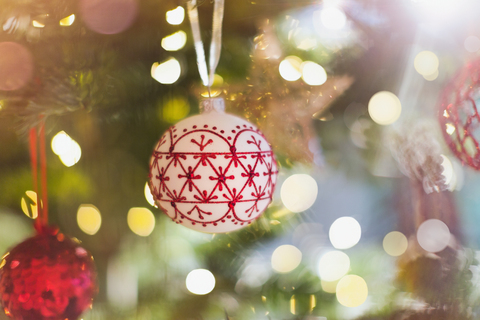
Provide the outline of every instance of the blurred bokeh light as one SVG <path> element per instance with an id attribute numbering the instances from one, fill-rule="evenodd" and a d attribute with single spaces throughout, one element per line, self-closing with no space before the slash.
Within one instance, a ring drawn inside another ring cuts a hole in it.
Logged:
<path id="1" fill-rule="evenodd" d="M 183 31 L 181 30 L 167 36 L 162 39 L 161 44 L 162 48 L 166 50 L 167 51 L 177 51 L 183 48 L 185 45 L 187 41 L 187 34 Z"/>
<path id="2" fill-rule="evenodd" d="M 22 45 L 14 42 L 0 42 L 0 74 L 2 75 L 0 78 L 0 90 L 5 90 L 7 91 L 19 89 L 27 84 L 32 78 L 34 67 L 33 59 L 29 50 Z"/>
<path id="3" fill-rule="evenodd" d="M 384 237 L 383 242 L 383 247 L 386 253 L 394 257 L 402 255 L 407 250 L 408 244 L 408 240 L 404 234 L 400 232 L 396 231 L 391 231 L 393 232 L 390 232 Z"/>
<path id="4" fill-rule="evenodd" d="M 469 52 L 474 53 L 480 50 L 480 39 L 476 36 L 470 35 L 472 36 L 469 36 L 465 39 L 464 44 L 465 49 Z"/>
<path id="5" fill-rule="evenodd" d="M 44 28 L 45 26 L 45 24 L 36 20 L 32 20 L 32 26 L 35 28 Z"/>
<path id="6" fill-rule="evenodd" d="M 347 254 L 343 252 L 339 251 L 331 251 L 326 253 L 321 257 L 319 261 L 318 268 L 320 278 L 324 281 L 331 282 L 338 280 L 344 276 L 349 271 L 350 267 L 350 260 Z"/>
<path id="7" fill-rule="evenodd" d="M 321 286 L 323 291 L 329 293 L 333 294 L 336 293 L 336 289 L 338 282 L 339 281 L 327 281 L 321 280 Z"/>
<path id="8" fill-rule="evenodd" d="M 280 62 L 279 67 L 279 72 L 282 78 L 288 81 L 295 81 L 301 78 L 302 74 L 301 69 L 302 61 L 299 57 L 295 56 L 289 56 Z"/>
<path id="9" fill-rule="evenodd" d="M 75 20 L 75 15 L 73 14 L 70 15 L 60 20 L 59 23 L 60 26 L 71 26 Z"/>
<path id="10" fill-rule="evenodd" d="M 151 206 L 156 207 L 155 201 L 150 189 L 148 181 L 147 181 L 144 188 L 144 194 L 147 201 Z"/>
<path id="11" fill-rule="evenodd" d="M 154 229 L 155 225 L 155 218 L 153 214 L 149 209 L 140 207 L 136 207 L 130 209 L 128 213 L 127 218 L 128 225 L 132 232 L 140 236 L 146 237 L 150 235 Z"/>
<path id="12" fill-rule="evenodd" d="M 435 53 L 434 53 L 430 51 L 420 51 L 416 56 L 414 60 L 414 65 L 415 69 L 420 75 L 427 76 L 434 74 L 438 71 L 439 64 L 439 60 Z"/>
<path id="13" fill-rule="evenodd" d="M 439 73 L 438 68 L 433 74 L 427 75 L 423 75 L 423 78 L 428 81 L 433 81 L 437 79 L 439 75 Z"/>
<path id="14" fill-rule="evenodd" d="M 214 275 L 208 270 L 204 269 L 195 269 L 188 274 L 186 278 L 186 286 L 189 291 L 194 294 L 199 295 L 205 295 L 211 292 L 215 287 L 215 283 L 216 283 Z"/>
<path id="15" fill-rule="evenodd" d="M 25 192 L 25 196 L 21 198 L 21 208 L 25 215 L 32 219 L 36 219 L 38 216 L 38 198 L 36 192 L 29 190 Z"/>
<path id="16" fill-rule="evenodd" d="M 417 231 L 417 240 L 420 246 L 425 250 L 429 252 L 435 253 L 444 250 L 447 246 L 450 240 L 451 236 L 448 226 L 442 221 L 437 219 L 430 219 L 423 222 L 419 227 Z"/>
<path id="17" fill-rule="evenodd" d="M 186 98 L 181 96 L 176 96 L 178 97 L 173 97 L 162 104 L 161 108 L 162 116 L 163 120 L 169 123 L 173 124 L 184 118 L 189 114 L 190 110 L 190 106 L 189 102 Z"/>
<path id="18" fill-rule="evenodd" d="M 321 21 L 325 28 L 332 30 L 337 30 L 341 29 L 345 26 L 346 22 L 346 17 L 345 13 L 341 9 L 334 6 L 328 6 L 321 10 L 320 17 Z"/>
<path id="19" fill-rule="evenodd" d="M 79 208 L 77 212 L 77 222 L 80 229 L 85 233 L 89 235 L 93 235 L 97 233 L 101 226 L 102 221 L 101 214 L 97 207 L 93 205 L 89 204 L 82 204 Z"/>
<path id="20" fill-rule="evenodd" d="M 336 293 L 337 299 L 339 303 L 347 307 L 357 307 L 363 304 L 366 300 L 368 296 L 368 288 L 367 284 L 364 279 L 359 276 L 355 275 L 345 275 L 338 283 L 336 289 Z"/>
<path id="21" fill-rule="evenodd" d="M 177 25 L 181 24 L 184 20 L 185 16 L 185 10 L 183 7 L 179 6 L 177 8 L 170 10 L 166 12 L 166 20 L 169 24 L 173 25 Z"/>
<path id="22" fill-rule="evenodd" d="M 401 114 L 401 103 L 397 96 L 391 92 L 385 91 L 380 91 L 373 95 L 370 99 L 368 105 L 368 111 L 370 116 L 377 124 L 384 125 L 388 125 L 393 123 L 397 121 Z"/>
<path id="23" fill-rule="evenodd" d="M 163 84 L 172 84 L 176 82 L 180 78 L 181 74 L 181 66 L 178 60 L 172 57 L 160 63 L 155 62 L 152 66 L 151 71 L 151 75 L 154 79 Z"/>
<path id="24" fill-rule="evenodd" d="M 289 210 L 293 212 L 300 212 L 304 211 L 308 209 L 315 203 L 318 193 L 318 187 L 316 181 L 310 175 L 306 174 L 294 174 L 287 178 L 283 183 L 281 189 L 281 199 L 285 207 Z"/>
<path id="25" fill-rule="evenodd" d="M 290 245 L 282 245 L 277 247 L 272 254 L 271 261 L 272 268 L 279 273 L 287 273 L 292 271 L 300 265 L 302 258 L 302 254 L 300 250 L 294 246 Z"/>
<path id="26" fill-rule="evenodd" d="M 70 167 L 76 164 L 80 160 L 82 153 L 80 145 L 74 140 L 65 132 L 61 131 L 56 134 L 52 139 L 51 143 L 52 151 L 57 155 L 58 155 L 61 161 L 65 166 Z"/>
<path id="27" fill-rule="evenodd" d="M 301 64 L 302 76 L 303 81 L 309 85 L 316 86 L 324 84 L 327 80 L 327 74 L 324 68 L 318 64 L 314 62 L 310 61 L 306 61 Z"/>
<path id="28" fill-rule="evenodd" d="M 105 34 L 116 34 L 126 30 L 132 25 L 137 15 L 138 5 L 136 0 L 80 0 L 79 6 L 82 19 L 88 28 L 98 33 Z"/>
<path id="29" fill-rule="evenodd" d="M 361 227 L 357 220 L 352 217 L 341 217 L 334 221 L 331 226 L 329 230 L 329 238 L 333 246 L 337 249 L 347 249 L 352 247 L 356 245 L 359 241 L 361 237 Z"/>

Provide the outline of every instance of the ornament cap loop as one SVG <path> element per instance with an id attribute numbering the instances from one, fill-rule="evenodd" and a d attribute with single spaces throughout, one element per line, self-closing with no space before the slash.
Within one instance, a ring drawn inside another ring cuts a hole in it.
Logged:
<path id="1" fill-rule="evenodd" d="M 210 112 L 214 110 L 218 112 L 225 112 L 225 102 L 223 98 L 207 98 L 209 99 L 202 100 L 200 103 L 200 113 L 205 113 Z"/>

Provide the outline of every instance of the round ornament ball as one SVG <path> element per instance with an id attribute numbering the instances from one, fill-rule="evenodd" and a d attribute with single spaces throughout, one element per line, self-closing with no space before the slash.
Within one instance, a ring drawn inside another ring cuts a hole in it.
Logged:
<path id="1" fill-rule="evenodd" d="M 439 114 L 439 120 L 444 138 L 451 150 L 462 163 L 468 165 L 476 170 L 480 170 L 480 116 L 478 110 L 480 106 L 480 58 L 463 67 L 447 85 L 442 92 Z"/>
<path id="2" fill-rule="evenodd" d="M 26 240 L 15 247 L 3 257 L 0 263 L 0 298 L 4 312 L 10 317 L 17 320 L 76 320 L 84 310 L 91 306 L 93 298 L 97 291 L 96 278 L 96 273 L 92 256 L 76 242 L 55 230 L 50 230 L 37 235 Z"/>
<path id="3" fill-rule="evenodd" d="M 269 144 L 259 129 L 247 121 L 224 112 L 224 100 L 220 98 L 202 100 L 201 105 L 202 113 L 185 119 L 168 129 L 157 143 L 150 161 L 150 189 L 157 205 L 175 222 L 198 231 L 210 233 L 223 233 L 233 231 L 246 226 L 259 217 L 265 210 L 271 201 L 277 179 L 278 171 L 274 154 Z"/>

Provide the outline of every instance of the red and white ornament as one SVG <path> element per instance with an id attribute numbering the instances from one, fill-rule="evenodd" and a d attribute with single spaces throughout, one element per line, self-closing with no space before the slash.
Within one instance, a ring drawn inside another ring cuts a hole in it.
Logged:
<path id="1" fill-rule="evenodd" d="M 249 224 L 263 213 L 271 201 L 277 179 L 278 170 L 272 149 L 259 129 L 244 119 L 224 113 L 224 100 L 217 98 L 202 101 L 203 113 L 184 119 L 167 130 L 156 146 L 150 161 L 150 187 L 156 202 L 172 220 L 194 230 L 211 233 L 221 233 L 237 230 Z"/>
<path id="2" fill-rule="evenodd" d="M 0 299 L 4 312 L 10 317 L 17 320 L 76 320 L 84 310 L 91 306 L 93 297 L 97 293 L 96 273 L 92 256 L 76 242 L 55 230 L 44 226 L 41 233 L 24 241 L 15 247 L 0 260 Z"/>
<path id="3" fill-rule="evenodd" d="M 439 120 L 442 132 L 446 142 L 452 151 L 461 162 L 468 165 L 476 170 L 480 170 L 480 117 L 478 108 L 480 103 L 480 59 L 479 59 L 468 64 L 460 70 L 443 91 L 441 99 L 441 104 L 439 112 Z"/>

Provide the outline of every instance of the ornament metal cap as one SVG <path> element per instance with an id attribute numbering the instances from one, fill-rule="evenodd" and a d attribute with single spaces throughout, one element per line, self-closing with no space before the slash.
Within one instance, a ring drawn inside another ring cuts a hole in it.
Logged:
<path id="1" fill-rule="evenodd" d="M 209 98 L 201 101 L 200 104 L 200 113 L 207 113 L 213 111 L 221 112 L 221 113 L 225 112 L 225 102 L 223 98 L 219 97 L 220 98 Z"/>

